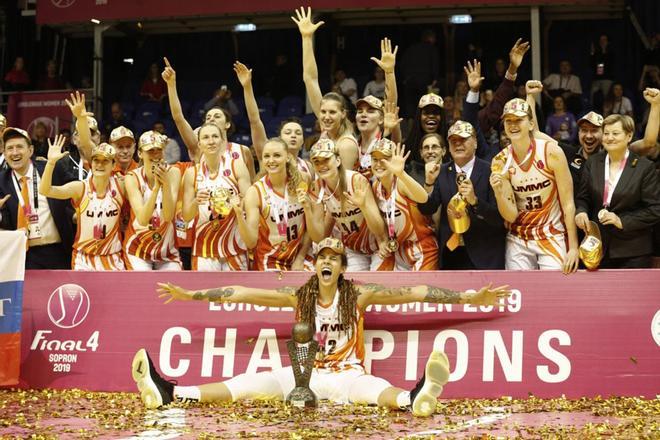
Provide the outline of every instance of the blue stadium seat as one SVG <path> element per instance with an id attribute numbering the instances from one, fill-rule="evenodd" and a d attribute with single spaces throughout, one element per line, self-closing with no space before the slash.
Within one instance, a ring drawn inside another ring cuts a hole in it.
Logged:
<path id="1" fill-rule="evenodd" d="M 282 98 L 278 106 L 277 112 L 277 116 L 286 117 L 296 116 L 299 117 L 303 113 L 303 109 L 304 101 L 298 96 L 293 95 Z"/>
<path id="2" fill-rule="evenodd" d="M 155 121 L 157 121 L 160 117 L 162 104 L 157 102 L 145 102 L 138 108 L 135 115 L 135 119 L 140 120 L 147 126 L 151 127 Z"/>

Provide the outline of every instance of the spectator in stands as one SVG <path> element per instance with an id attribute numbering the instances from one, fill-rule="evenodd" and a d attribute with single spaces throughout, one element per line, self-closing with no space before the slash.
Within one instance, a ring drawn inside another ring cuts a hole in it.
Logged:
<path id="1" fill-rule="evenodd" d="M 460 110 L 456 108 L 454 96 L 450 95 L 446 95 L 443 100 L 443 119 L 445 124 L 449 126 L 453 125 L 455 121 L 460 119 Z"/>
<path id="2" fill-rule="evenodd" d="M 71 247 L 73 240 L 73 228 L 71 222 L 73 211 L 68 202 L 47 198 L 38 191 L 40 182 L 48 177 L 61 184 L 65 183 L 63 168 L 54 162 L 36 161 L 30 160 L 34 150 L 28 133 L 21 129 L 9 127 L 1 134 L 5 147 L 5 156 L 8 167 L 0 171 L 0 228 L 10 230 L 24 229 L 28 237 L 28 248 L 26 256 L 26 269 L 69 269 L 71 262 Z M 62 146 L 63 138 L 59 136 L 54 144 Z"/>
<path id="3" fill-rule="evenodd" d="M 25 90 L 29 87 L 30 83 L 29 75 L 25 69 L 25 63 L 23 57 L 20 56 L 15 59 L 12 69 L 7 72 L 4 78 L 5 87 L 3 88 L 7 91 L 21 91 Z"/>
<path id="4" fill-rule="evenodd" d="M 612 84 L 612 86 L 606 97 L 603 107 L 603 115 L 606 117 L 612 114 L 618 114 L 633 117 L 633 108 L 630 99 L 624 96 L 623 84 L 617 82 Z"/>
<path id="5" fill-rule="evenodd" d="M 275 64 L 270 77 L 268 80 L 268 88 L 273 99 L 278 103 L 283 97 L 291 95 L 299 94 L 297 88 L 291 80 L 295 75 L 294 70 L 289 61 L 287 55 L 280 53 L 275 56 Z"/>
<path id="6" fill-rule="evenodd" d="M 126 195 L 130 203 L 131 214 L 123 245 L 125 263 L 127 270 L 154 271 L 181 271 L 181 263 L 178 250 L 175 246 L 175 230 L 173 221 L 177 196 L 181 179 L 181 173 L 178 167 L 168 167 L 163 162 L 164 148 L 168 138 L 154 131 L 147 131 L 139 137 L 139 155 L 143 166 L 127 174 L 125 181 Z"/>
<path id="7" fill-rule="evenodd" d="M 579 77 L 571 73 L 571 63 L 567 60 L 561 60 L 559 66 L 559 73 L 553 73 L 547 76 L 543 81 L 544 88 L 543 93 L 547 103 L 554 102 L 553 99 L 560 95 L 564 100 L 566 109 L 574 115 L 580 114 L 581 108 L 581 99 L 582 91 L 581 82 Z"/>
<path id="8" fill-rule="evenodd" d="M 463 103 L 468 91 L 468 86 L 465 80 L 462 79 L 458 81 L 457 80 L 454 92 L 454 115 L 456 119 L 462 119 Z M 447 126 L 449 126 L 449 122 L 447 122 Z"/>
<path id="9" fill-rule="evenodd" d="M 166 131 L 165 126 L 161 121 L 156 121 L 152 128 L 153 131 L 160 134 L 164 136 L 166 140 L 166 143 L 163 150 L 163 157 L 164 161 L 168 164 L 174 164 L 180 161 L 181 157 L 181 151 L 178 142 L 174 139 L 167 136 L 168 135 Z"/>
<path id="10" fill-rule="evenodd" d="M 309 101 L 314 113 L 320 121 L 321 129 L 336 147 L 342 163 L 347 171 L 353 169 L 359 158 L 358 143 L 353 132 L 353 126 L 348 117 L 348 105 L 343 95 L 333 92 L 322 95 L 318 81 L 318 71 L 314 54 L 313 35 L 317 29 L 324 22 L 312 23 L 311 8 L 306 9 L 302 8 L 295 11 L 296 16 L 293 20 L 297 25 L 302 37 L 303 65 L 303 77 Z"/>
<path id="11" fill-rule="evenodd" d="M 184 116 L 176 87 L 176 73 L 169 62 L 168 58 L 164 58 L 165 66 L 161 76 L 167 85 L 170 107 L 173 119 L 184 143 L 188 151 L 191 161 L 198 163 L 201 156 L 199 145 L 198 137 Z M 225 143 L 229 143 L 229 137 L 232 133 L 234 128 L 232 120 L 231 114 L 225 110 L 220 108 L 212 108 L 205 113 L 204 118 L 205 123 L 210 122 L 214 123 L 221 131 Z M 240 144 L 230 143 L 230 147 L 234 146 L 239 147 L 235 153 L 240 155 L 249 171 L 252 180 L 255 175 L 254 157 L 249 147 Z"/>
<path id="12" fill-rule="evenodd" d="M 192 270 L 225 271 L 230 270 L 235 271 L 248 270 L 248 260 L 247 247 L 239 235 L 236 215 L 230 204 L 231 198 L 245 195 L 250 185 L 250 175 L 239 153 L 241 148 L 236 144 L 227 143 L 221 129 L 214 122 L 205 122 L 198 132 L 199 142 L 200 161 L 185 171 L 183 183 L 183 220 L 188 223 L 195 219 L 194 243 L 192 253 Z"/>
<path id="13" fill-rule="evenodd" d="M 365 87 L 362 96 L 365 97 L 370 95 L 375 97 L 381 100 L 383 100 L 385 96 L 385 75 L 384 70 L 379 67 L 375 67 L 374 72 L 374 79 L 368 82 Z"/>
<path id="14" fill-rule="evenodd" d="M 343 69 L 338 69 L 335 71 L 334 78 L 333 91 L 342 95 L 351 102 L 355 104 L 358 98 L 357 87 L 356 81 L 352 78 L 348 77 Z"/>
<path id="15" fill-rule="evenodd" d="M 48 128 L 44 122 L 38 121 L 35 125 L 32 134 L 32 138 L 31 142 L 33 147 L 33 158 L 46 158 L 48 150 L 48 143 L 49 139 L 48 134 Z"/>
<path id="16" fill-rule="evenodd" d="M 422 32 L 421 40 L 408 48 L 403 55 L 401 66 L 401 71 L 403 76 L 404 92 L 404 117 L 411 118 L 415 116 L 418 102 L 420 97 L 428 92 L 428 88 L 432 86 L 438 78 L 440 64 L 438 50 L 436 46 L 436 35 L 434 31 L 427 29 Z"/>
<path id="17" fill-rule="evenodd" d="M 566 110 L 563 95 L 558 95 L 553 99 L 554 113 L 549 116 L 546 121 L 545 133 L 547 134 L 556 140 L 574 144 L 577 132 L 577 127 L 574 115 Z"/>
<path id="18" fill-rule="evenodd" d="M 441 215 L 437 236 L 440 249 L 440 268 L 452 270 L 477 269 L 504 269 L 505 230 L 503 221 L 498 211 L 494 194 L 489 182 L 491 172 L 489 163 L 476 157 L 477 141 L 477 132 L 469 122 L 458 121 L 448 130 L 449 149 L 452 160 L 444 165 L 437 163 L 426 167 L 425 187 L 430 196 L 428 202 L 419 206 L 421 212 L 428 215 L 434 213 L 440 206 L 446 211 L 446 215 Z M 452 232 L 451 223 L 460 222 L 461 217 L 467 216 L 470 222 L 469 229 L 460 235 Z M 456 199 L 465 207 L 460 210 L 456 209 Z"/>
<path id="19" fill-rule="evenodd" d="M 390 252 L 385 258 L 379 253 L 374 253 L 371 258 L 371 267 L 380 270 L 410 271 L 435 270 L 438 265 L 438 247 L 431 218 L 423 215 L 418 208 L 418 204 L 427 202 L 428 196 L 423 186 L 416 182 L 404 169 L 406 157 L 411 153 L 404 154 L 404 148 L 387 139 L 380 139 L 371 151 L 372 161 L 372 169 L 375 179 L 373 186 L 375 199 L 387 225 L 388 237 L 387 247 Z"/>
<path id="20" fill-rule="evenodd" d="M 234 70 L 244 90 L 244 100 L 250 125 L 252 145 L 257 158 L 261 164 L 261 158 L 264 146 L 268 140 L 265 128 L 261 120 L 259 110 L 252 86 L 252 70 L 237 60 L 234 64 Z M 287 144 L 288 152 L 296 161 L 299 172 L 306 176 L 305 180 L 313 181 L 314 176 L 311 165 L 306 161 L 299 157 L 299 154 L 304 142 L 304 131 L 300 120 L 296 118 L 290 118 L 282 121 L 278 131 L 278 136 Z"/>
<path id="21" fill-rule="evenodd" d="M 143 82 L 141 87 L 140 94 L 145 100 L 155 102 L 162 102 L 167 95 L 167 86 L 159 74 L 159 68 L 156 63 L 152 63 L 149 68 L 149 71 L 146 78 Z"/>
<path id="22" fill-rule="evenodd" d="M 603 243 L 603 258 L 600 268 L 651 268 L 651 255 L 653 250 L 652 227 L 660 221 L 660 182 L 653 163 L 627 148 L 634 134 L 634 121 L 628 116 L 613 114 L 603 120 L 603 145 L 605 150 L 594 155 L 587 160 L 581 182 L 577 203 L 576 225 L 584 231 L 588 231 L 588 221 L 593 220 L 598 225 Z M 656 88 L 652 105 L 656 106 L 660 105 L 660 97 Z"/>
<path id="23" fill-rule="evenodd" d="M 262 155 L 262 164 L 265 171 L 263 176 L 248 189 L 243 204 L 237 196 L 232 203 L 238 222 L 238 230 L 247 247 L 252 250 L 254 262 L 253 270 L 296 270 L 311 269 L 311 264 L 304 265 L 311 242 L 306 230 L 305 213 L 297 194 L 299 188 L 305 195 L 310 181 L 300 173 L 295 158 L 288 153 L 290 147 L 280 138 L 273 138 L 264 143 Z"/>
<path id="24" fill-rule="evenodd" d="M 494 65 L 494 69 L 490 73 L 485 79 L 485 87 L 489 89 L 494 90 L 505 80 L 507 69 L 506 61 L 502 58 L 496 58 Z"/>
<path id="25" fill-rule="evenodd" d="M 95 271 L 112 271 L 125 269 L 122 253 L 120 222 L 121 209 L 125 199 L 124 182 L 112 174 L 115 151 L 111 145 L 103 143 L 93 149 L 91 155 L 91 177 L 83 181 L 75 181 L 59 186 L 53 186 L 53 172 L 54 164 L 66 155 L 59 141 L 49 148 L 47 164 L 38 191 L 47 197 L 62 200 L 71 200 L 76 211 L 77 235 L 73 245 L 72 262 L 72 270 Z"/>
<path id="26" fill-rule="evenodd" d="M 57 71 L 57 65 L 55 61 L 51 59 L 47 62 L 45 75 L 41 76 L 37 84 L 37 89 L 44 90 L 57 90 L 65 88 L 65 83 L 59 75 Z"/>
<path id="27" fill-rule="evenodd" d="M 124 112 L 122 107 L 119 102 L 112 102 L 110 110 L 110 118 L 104 122 L 104 132 L 108 135 L 115 129 L 121 126 L 123 126 L 131 130 L 134 130 L 130 121 L 126 120 Z"/>
<path id="28" fill-rule="evenodd" d="M 608 36 L 602 33 L 599 38 L 598 45 L 591 44 L 590 62 L 592 70 L 592 82 L 590 95 L 591 105 L 597 107 L 594 97 L 597 92 L 601 93 L 603 100 L 611 89 L 614 75 L 615 56 L 610 46 Z"/>
<path id="29" fill-rule="evenodd" d="M 239 109 L 235 103 L 232 99 L 232 93 L 230 89 L 225 85 L 223 85 L 215 91 L 213 96 L 210 100 L 205 103 L 204 107 L 204 111 L 206 112 L 215 107 L 225 110 L 230 113 L 232 117 L 236 117 L 239 113 Z"/>

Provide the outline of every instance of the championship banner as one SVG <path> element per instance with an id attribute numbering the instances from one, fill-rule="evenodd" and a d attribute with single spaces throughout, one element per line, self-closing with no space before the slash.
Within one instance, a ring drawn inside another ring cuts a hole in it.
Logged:
<path id="1" fill-rule="evenodd" d="M 23 284 L 25 269 L 26 234 L 22 231 L 0 231 L 0 275 L 0 386 L 13 385 L 19 383 L 19 369 L 21 357 L 21 320 L 23 300 Z"/>
<path id="2" fill-rule="evenodd" d="M 226 2 L 202 0 L 144 0 L 132 2 L 121 0 L 39 0 L 37 4 L 36 20 L 38 24 L 57 24 L 81 22 L 88 22 L 92 19 L 105 20 L 129 20 L 195 16 L 203 16 L 245 13 L 272 13 L 281 12 L 290 15 L 293 10 L 301 6 L 299 1 L 284 0 L 277 2 L 266 0 L 253 0 L 249 2 Z M 310 0 L 304 4 L 316 10 L 343 10 L 373 8 L 400 8 L 403 4 L 398 0 Z M 520 5 L 546 5 L 550 3 L 563 3 L 565 0 L 518 0 L 514 2 L 510 0 L 463 0 L 459 3 L 463 6 L 470 5 L 509 6 L 513 3 Z M 446 7 L 457 5 L 457 0 L 410 0 L 404 6 L 409 7 Z M 572 4 L 601 4 L 604 0 L 574 0 Z"/>
<path id="3" fill-rule="evenodd" d="M 530 392 L 539 397 L 614 395 L 656 396 L 660 382 L 660 312 L 658 292 L 660 270 L 601 271 L 566 275 L 556 272 L 529 271 L 435 272 L 368 272 L 348 274 L 348 279 L 391 286 L 428 284 L 457 290 L 509 284 L 514 294 L 496 307 L 476 307 L 465 305 L 413 304 L 370 307 L 365 316 L 366 370 L 408 390 L 415 384 L 433 347 L 446 351 L 453 372 L 443 397 L 527 397 Z M 127 272 L 115 273 L 56 271 L 31 271 L 26 275 L 20 386 L 34 388 L 78 388 L 100 391 L 136 391 L 130 372 L 131 359 L 138 348 L 146 348 L 163 376 L 185 386 L 225 380 L 238 374 L 289 365 L 285 341 L 290 338 L 294 320 L 293 310 L 237 304 L 212 304 L 196 301 L 165 303 L 156 294 L 156 282 L 171 282 L 190 289 L 235 285 L 268 288 L 302 285 L 310 275 L 305 273 L 239 272 Z"/>
<path id="4" fill-rule="evenodd" d="M 24 128 L 31 136 L 35 125 L 39 122 L 44 123 L 47 128 L 47 136 L 51 138 L 58 134 L 60 129 L 70 127 L 72 122 L 72 117 L 71 112 L 65 101 L 69 96 L 70 92 L 19 92 L 11 94 L 9 98 L 7 118 L 8 122 L 8 126 Z"/>

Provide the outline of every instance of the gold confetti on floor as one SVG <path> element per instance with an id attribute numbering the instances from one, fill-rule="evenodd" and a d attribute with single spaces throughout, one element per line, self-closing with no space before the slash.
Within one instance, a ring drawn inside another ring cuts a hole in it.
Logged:
<path id="1" fill-rule="evenodd" d="M 63 438 L 118 438 L 134 436 L 138 438 L 221 439 L 247 438 L 262 439 L 350 439 L 459 438 L 482 439 L 513 438 L 556 439 L 658 439 L 660 430 L 660 398 L 627 397 L 567 399 L 514 398 L 440 400 L 437 413 L 433 418 L 415 418 L 410 413 L 371 406 L 321 404 L 317 410 L 298 411 L 279 402 L 263 401 L 208 405 L 195 403 L 176 403 L 165 409 L 150 411 L 144 408 L 137 393 L 107 393 L 76 390 L 0 390 L 0 438 L 56 439 Z"/>

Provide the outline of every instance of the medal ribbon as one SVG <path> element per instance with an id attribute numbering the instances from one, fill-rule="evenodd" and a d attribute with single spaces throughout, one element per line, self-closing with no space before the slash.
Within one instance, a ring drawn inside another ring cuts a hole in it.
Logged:
<path id="1" fill-rule="evenodd" d="M 153 228 L 156 229 L 160 226 L 162 203 L 162 186 L 158 192 L 155 204 L 150 223 Z M 149 186 L 147 178 L 146 173 L 143 166 L 142 173 L 143 181 L 142 190 L 144 196 L 144 201 L 149 199 L 153 191 Z"/>
<path id="2" fill-rule="evenodd" d="M 503 168 L 501 173 L 503 174 L 507 171 L 511 164 L 514 158 L 513 146 L 511 144 L 508 148 L 508 155 L 507 160 Z M 526 155 L 524 159 L 520 163 L 521 166 L 525 164 L 530 158 L 536 146 L 534 138 L 532 139 Z"/>
<path id="3" fill-rule="evenodd" d="M 284 200 L 276 200 L 280 197 L 276 197 L 269 177 L 267 175 L 265 180 L 266 184 L 266 188 L 271 202 L 271 206 L 275 208 L 277 229 L 280 236 L 286 236 L 286 232 L 288 227 L 288 192 L 287 183 L 285 180 L 284 191 Z"/>
<path id="4" fill-rule="evenodd" d="M 113 189 L 112 180 L 108 181 L 108 186 L 105 194 L 103 198 L 99 198 L 94 185 L 94 180 L 92 176 L 89 180 L 91 193 L 90 196 L 91 200 L 89 204 L 94 206 L 92 206 L 94 214 L 94 228 L 95 234 L 93 238 L 100 239 L 106 238 L 100 233 L 103 231 L 103 215 L 112 205 L 112 191 Z M 99 233 L 99 237 L 95 236 Z"/>

